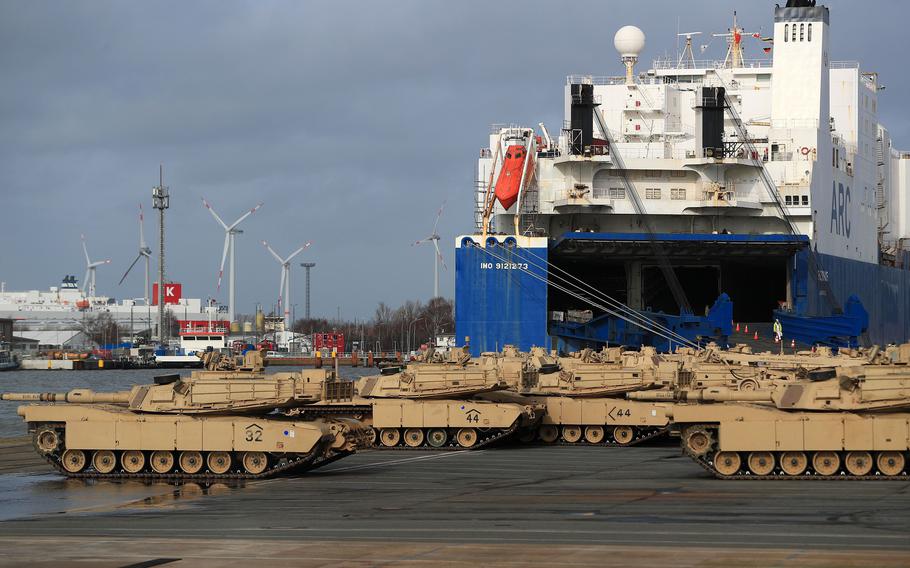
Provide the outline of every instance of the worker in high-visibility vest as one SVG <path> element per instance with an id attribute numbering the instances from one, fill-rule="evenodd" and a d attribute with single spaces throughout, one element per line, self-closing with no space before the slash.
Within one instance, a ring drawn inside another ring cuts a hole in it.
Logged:
<path id="1" fill-rule="evenodd" d="M 782 325 L 778 318 L 776 319 L 773 325 L 773 332 L 775 336 L 777 342 L 782 342 Z"/>

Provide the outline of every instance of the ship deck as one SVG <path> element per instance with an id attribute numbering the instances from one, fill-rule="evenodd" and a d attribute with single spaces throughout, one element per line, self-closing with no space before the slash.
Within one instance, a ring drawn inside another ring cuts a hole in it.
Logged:
<path id="1" fill-rule="evenodd" d="M 910 547 L 910 501 L 903 482 L 778 482 L 723 481 L 712 478 L 670 444 L 628 448 L 514 447 L 468 452 L 366 451 L 303 476 L 254 482 L 236 486 L 212 486 L 66 481 L 15 448 L 0 449 L 4 473 L 0 477 L 0 564 L 71 566 L 245 566 L 254 561 L 297 566 L 437 565 L 454 566 L 593 566 L 614 565 L 659 566 L 906 566 Z"/>

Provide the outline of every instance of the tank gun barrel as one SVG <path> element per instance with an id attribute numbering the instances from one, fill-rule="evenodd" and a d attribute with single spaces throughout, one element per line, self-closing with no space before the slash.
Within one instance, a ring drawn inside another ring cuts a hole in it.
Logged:
<path id="1" fill-rule="evenodd" d="M 708 389 L 696 390 L 666 391 L 660 390 L 631 392 L 627 394 L 627 399 L 649 401 L 675 401 L 684 402 L 688 401 L 721 402 L 735 401 L 746 402 L 772 402 L 772 396 L 771 391 L 757 390 L 746 390 L 742 391 L 723 388 L 710 388 Z"/>
<path id="2" fill-rule="evenodd" d="M 95 392 L 89 389 L 75 389 L 65 393 L 4 393 L 0 394 L 0 400 L 7 401 L 46 402 L 71 403 L 77 404 L 82 403 L 90 404 L 97 403 L 128 404 L 130 399 L 130 391 L 110 392 Z"/>

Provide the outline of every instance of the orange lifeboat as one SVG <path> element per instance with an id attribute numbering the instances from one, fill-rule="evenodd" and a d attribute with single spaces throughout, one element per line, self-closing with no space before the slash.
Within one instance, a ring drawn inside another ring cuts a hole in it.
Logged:
<path id="1" fill-rule="evenodd" d="M 527 147 L 523 145 L 510 145 L 507 150 L 500 173 L 495 186 L 495 195 L 504 208 L 508 209 L 514 205 L 518 198 L 522 176 L 522 167 L 527 163 L 526 179 L 530 178 L 533 166 L 533 159 L 528 154 Z"/>
<path id="2" fill-rule="evenodd" d="M 89 304 L 88 300 L 77 300 L 76 305 L 77 309 L 82 310 L 86 310 L 89 306 Z"/>

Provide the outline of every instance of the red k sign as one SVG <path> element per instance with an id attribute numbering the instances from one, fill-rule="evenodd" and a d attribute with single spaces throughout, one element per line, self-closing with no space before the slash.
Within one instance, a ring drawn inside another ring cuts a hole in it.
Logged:
<path id="1" fill-rule="evenodd" d="M 164 286 L 164 301 L 165 305 L 172 304 L 178 304 L 182 297 L 182 284 L 178 283 L 166 283 Z M 158 305 L 158 284 L 156 281 L 153 285 L 152 305 Z"/>

